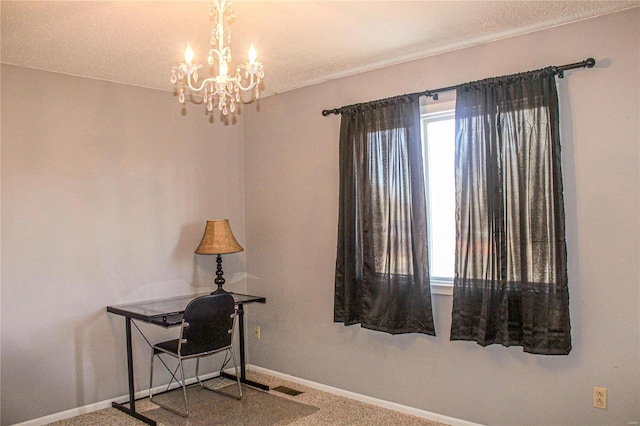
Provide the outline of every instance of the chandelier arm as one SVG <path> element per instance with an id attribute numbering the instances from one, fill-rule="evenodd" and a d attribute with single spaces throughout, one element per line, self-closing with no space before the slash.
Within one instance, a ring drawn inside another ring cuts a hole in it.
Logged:
<path id="1" fill-rule="evenodd" d="M 215 53 L 220 61 L 221 60 L 230 53 L 227 52 L 230 52 L 230 48 L 231 47 L 227 46 L 221 49 L 221 50 L 217 48 L 210 48 L 209 50 L 209 54 Z"/>
<path id="2" fill-rule="evenodd" d="M 241 90 L 246 91 L 251 90 L 259 84 L 260 80 L 259 73 L 261 68 L 261 64 L 254 64 L 254 73 L 247 66 L 243 64 L 238 66 L 236 76 L 238 86 Z M 248 86 L 243 86 L 242 82 L 246 79 L 241 78 L 240 70 L 243 70 L 251 76 L 248 82 Z"/>
<path id="3" fill-rule="evenodd" d="M 220 61 L 221 61 L 225 54 L 227 50 L 230 50 L 229 47 L 224 47 L 222 50 L 222 51 L 216 48 L 211 48 L 209 49 L 209 53 L 211 56 L 214 52 Z"/>
<path id="4" fill-rule="evenodd" d="M 187 75 L 187 87 L 193 92 L 199 92 L 203 90 L 206 85 L 212 82 L 215 84 L 215 78 L 207 78 L 203 80 L 202 79 L 202 84 L 198 87 L 193 86 L 191 80 L 191 74 Z"/>
<path id="5" fill-rule="evenodd" d="M 251 79 L 249 81 L 249 85 L 247 86 L 243 86 L 241 78 L 237 83 L 238 86 L 240 90 L 244 91 L 248 91 L 256 87 L 259 82 L 255 79 L 253 75 L 251 75 Z"/>

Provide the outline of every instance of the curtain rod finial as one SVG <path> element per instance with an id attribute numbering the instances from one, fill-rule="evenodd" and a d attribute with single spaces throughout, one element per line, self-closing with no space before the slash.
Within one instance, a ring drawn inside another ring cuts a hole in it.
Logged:
<path id="1" fill-rule="evenodd" d="M 596 62 L 594 58 L 588 58 L 585 62 L 585 67 L 587 68 L 591 68 L 596 65 L 595 64 Z"/>

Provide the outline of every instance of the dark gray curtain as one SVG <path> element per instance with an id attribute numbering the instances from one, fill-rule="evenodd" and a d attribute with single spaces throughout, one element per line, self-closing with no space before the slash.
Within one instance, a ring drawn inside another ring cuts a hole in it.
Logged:
<path id="1" fill-rule="evenodd" d="M 456 164 L 457 236 L 451 340 L 471 340 L 483 345 L 523 346 L 524 351 L 537 354 L 569 354 L 571 346 L 562 183 L 557 94 L 553 68 L 481 81 L 462 86 L 457 90 L 456 123 Z"/>
<path id="2" fill-rule="evenodd" d="M 340 143 L 340 203 L 335 283 L 334 320 L 349 325 L 360 323 L 362 327 L 392 333 L 421 333 L 435 335 L 432 315 L 427 253 L 427 238 L 424 169 L 422 154 L 419 105 L 417 96 L 403 96 L 372 106 L 357 106 L 342 112 Z"/>

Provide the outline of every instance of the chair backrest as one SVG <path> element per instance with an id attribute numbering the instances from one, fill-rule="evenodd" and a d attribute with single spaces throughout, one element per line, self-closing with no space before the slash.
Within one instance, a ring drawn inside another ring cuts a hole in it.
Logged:
<path id="1" fill-rule="evenodd" d="M 201 296 L 191 301 L 185 309 L 182 333 L 181 355 L 185 356 L 210 352 L 230 346 L 232 342 L 235 319 L 235 303 L 232 295 L 226 293 Z"/>

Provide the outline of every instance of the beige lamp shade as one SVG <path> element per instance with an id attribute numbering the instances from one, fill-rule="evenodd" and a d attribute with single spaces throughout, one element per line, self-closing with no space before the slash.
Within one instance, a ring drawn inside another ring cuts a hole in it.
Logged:
<path id="1" fill-rule="evenodd" d="M 203 237 L 199 245 L 195 251 L 196 254 L 209 255 L 214 255 L 240 252 L 244 250 L 242 246 L 237 241 L 234 236 L 230 227 L 228 219 L 221 219 L 219 220 L 207 221 Z"/>

